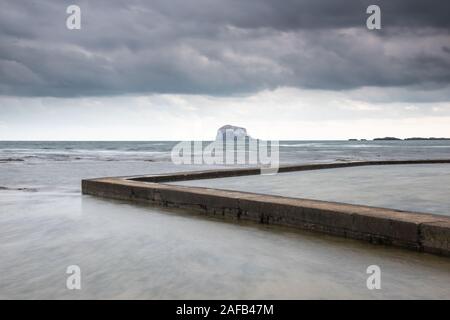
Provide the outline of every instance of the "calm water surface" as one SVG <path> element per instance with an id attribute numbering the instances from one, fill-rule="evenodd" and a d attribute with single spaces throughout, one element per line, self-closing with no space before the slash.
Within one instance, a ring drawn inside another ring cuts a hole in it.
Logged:
<path id="1" fill-rule="evenodd" d="M 368 166 L 284 173 L 273 175 L 262 175 L 178 182 L 172 184 L 217 188 L 301 198 L 340 202 L 390 208 L 394 209 L 438 214 L 450 216 L 450 164 L 414 165 Z"/>
<path id="2" fill-rule="evenodd" d="M 165 298 L 293 298 L 359 298 L 368 299 L 391 298 L 450 298 L 450 259 L 311 233 L 252 225 L 228 223 L 191 215 L 183 212 L 102 199 L 80 195 L 80 179 L 93 177 L 181 171 L 199 168 L 174 166 L 168 161 L 172 142 L 133 143 L 115 142 L 26 143 L 0 142 L 0 298 L 49 299 L 110 298 L 138 299 Z M 282 162 L 312 162 L 405 157 L 418 158 L 445 158 L 449 153 L 449 143 L 411 144 L 407 146 L 378 143 L 314 142 L 287 142 L 282 152 Z M 382 290 L 369 291 L 366 287 L 366 267 L 373 264 L 380 265 L 382 272 Z M 80 266 L 82 273 L 82 290 L 66 290 L 66 267 L 74 264 Z"/>

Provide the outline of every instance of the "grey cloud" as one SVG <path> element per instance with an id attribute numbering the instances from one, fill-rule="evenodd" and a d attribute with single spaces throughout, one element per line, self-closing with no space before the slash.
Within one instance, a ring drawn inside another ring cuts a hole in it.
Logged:
<path id="1" fill-rule="evenodd" d="M 285 86 L 318 89 L 343 90 L 369 86 L 384 87 L 411 86 L 434 89 L 450 86 L 450 56 L 448 52 L 450 37 L 449 3 L 441 1 L 336 1 L 332 0 L 274 1 L 269 0 L 223 1 L 216 0 L 98 1 L 77 1 L 82 9 L 82 30 L 70 31 L 65 28 L 65 8 L 74 1 L 55 1 L 23 2 L 3 0 L 0 15 L 0 95 L 64 97 L 145 93 L 181 93 L 219 95 L 242 94 Z M 366 8 L 371 3 L 379 4 L 382 9 L 383 30 L 371 32 L 365 28 Z"/>

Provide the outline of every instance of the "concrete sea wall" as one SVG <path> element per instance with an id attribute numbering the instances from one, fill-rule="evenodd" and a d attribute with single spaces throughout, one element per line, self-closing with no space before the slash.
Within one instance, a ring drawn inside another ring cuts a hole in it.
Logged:
<path id="1" fill-rule="evenodd" d="M 91 179 L 82 181 L 82 193 L 107 198 L 151 203 L 156 205 L 189 209 L 197 212 L 216 217 L 291 227 L 383 244 L 391 245 L 450 257 L 450 217 L 445 216 L 339 203 L 250 193 L 215 189 L 164 184 L 166 182 L 259 174 L 259 169 L 227 169 L 156 175 Z M 379 161 L 289 166 L 281 167 L 280 172 L 311 170 L 368 165 L 384 165 L 430 163 L 450 163 L 450 160 L 418 160 L 416 161 Z"/>

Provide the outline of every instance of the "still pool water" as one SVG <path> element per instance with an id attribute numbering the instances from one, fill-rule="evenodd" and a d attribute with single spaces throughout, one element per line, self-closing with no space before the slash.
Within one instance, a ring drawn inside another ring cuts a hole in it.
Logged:
<path id="1" fill-rule="evenodd" d="M 229 223 L 162 209 L 94 198 L 74 194 L 40 196 L 32 195 L 25 198 L 15 198 L 22 204 L 2 201 L 2 207 L 10 213 L 1 215 L 0 228 L 1 275 L 0 298 L 23 298 L 76 299 L 80 298 L 193 299 L 243 298 L 247 299 L 276 298 L 374 299 L 385 298 L 450 298 L 450 263 L 449 259 L 317 234 L 250 225 Z M 82 273 L 82 287 L 80 291 L 65 289 L 66 267 L 74 264 L 80 266 Z M 366 287 L 366 267 L 375 264 L 381 267 L 382 274 L 382 290 L 369 291 Z"/>
<path id="2" fill-rule="evenodd" d="M 176 184 L 226 189 L 267 194 L 330 201 L 390 208 L 409 211 L 415 211 L 445 215 L 450 215 L 450 164 L 430 164 L 413 165 L 367 166 L 282 173 L 274 175 L 262 175 L 176 182 Z"/>

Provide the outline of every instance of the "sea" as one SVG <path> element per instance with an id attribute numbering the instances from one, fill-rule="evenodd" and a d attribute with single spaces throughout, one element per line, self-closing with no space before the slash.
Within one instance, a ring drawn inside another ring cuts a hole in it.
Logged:
<path id="1" fill-rule="evenodd" d="M 223 167 L 216 165 L 178 165 L 172 162 L 171 151 L 177 141 L 82 141 L 0 141 L 0 299 L 370 299 L 401 298 L 450 299 L 450 259 L 442 257 L 302 231 L 242 223 L 232 223 L 189 213 L 184 211 L 98 198 L 81 194 L 81 180 L 87 178 L 162 173 Z M 280 174 L 263 181 L 229 181 L 227 185 L 211 181 L 214 186 L 258 192 L 361 204 L 376 205 L 448 215 L 450 199 L 450 164 L 434 167 L 395 166 L 381 170 L 374 168 L 349 168 L 321 173 L 309 173 L 284 176 Z M 369 160 L 450 159 L 450 140 L 421 141 L 280 141 L 280 164 L 287 164 Z M 381 271 L 381 290 L 369 290 L 367 267 L 378 265 Z M 80 289 L 69 288 L 70 266 L 77 266 L 80 271 Z M 279 188 L 283 183 L 290 188 Z"/>

